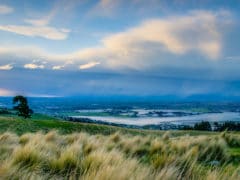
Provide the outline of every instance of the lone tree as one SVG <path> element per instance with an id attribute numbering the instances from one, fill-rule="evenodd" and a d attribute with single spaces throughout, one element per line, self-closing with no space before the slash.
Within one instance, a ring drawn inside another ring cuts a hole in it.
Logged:
<path id="1" fill-rule="evenodd" d="M 14 105 L 16 104 L 18 105 L 14 106 L 14 110 L 18 110 L 17 111 L 18 116 L 21 116 L 25 118 L 25 119 L 27 118 L 31 118 L 31 115 L 33 112 L 29 107 L 28 105 L 27 98 L 23 96 L 19 95 L 17 97 L 16 95 L 13 99 L 13 103 Z"/>

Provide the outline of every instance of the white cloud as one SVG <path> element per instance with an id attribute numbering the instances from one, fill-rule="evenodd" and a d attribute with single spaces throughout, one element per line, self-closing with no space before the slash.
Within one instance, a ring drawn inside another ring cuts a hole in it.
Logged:
<path id="1" fill-rule="evenodd" d="M 30 24 L 34 26 L 44 26 L 48 25 L 49 21 L 49 19 L 41 18 L 43 19 L 26 19 L 24 20 L 25 22 Z"/>
<path id="2" fill-rule="evenodd" d="M 88 69 L 100 64 L 99 62 L 90 62 L 86 64 L 84 64 L 79 66 L 79 69 Z"/>
<path id="3" fill-rule="evenodd" d="M 220 55 L 222 43 L 221 40 L 221 35 L 217 26 L 217 15 L 210 12 L 202 11 L 195 11 L 186 16 L 178 17 L 171 17 L 164 19 L 155 19 L 146 21 L 139 26 L 128 30 L 124 32 L 112 35 L 102 40 L 105 47 L 112 51 L 121 52 L 124 54 L 127 54 L 145 50 L 148 44 L 155 44 L 155 47 L 159 47 L 161 46 L 171 53 L 176 54 L 185 54 L 191 51 L 198 52 L 211 59 L 217 59 Z"/>
<path id="4" fill-rule="evenodd" d="M 8 64 L 0 66 L 0 70 L 9 70 L 13 69 L 13 68 L 12 64 Z"/>
<path id="5" fill-rule="evenodd" d="M 44 65 L 40 65 L 31 63 L 30 64 L 26 64 L 25 63 L 24 68 L 29 69 L 43 69 L 46 67 Z"/>
<path id="6" fill-rule="evenodd" d="M 53 27 L 45 26 L 36 26 L 12 25 L 1 25 L 0 28 L 0 30 L 5 31 L 6 31 L 22 35 L 33 37 L 40 37 L 53 40 L 63 40 L 67 38 L 70 31 L 71 30 L 66 31 L 66 29 L 58 29 Z"/>
<path id="7" fill-rule="evenodd" d="M 0 14 L 9 14 L 13 12 L 15 10 L 11 7 L 6 5 L 0 5 Z"/>
<path id="8" fill-rule="evenodd" d="M 102 46 L 83 49 L 77 52 L 71 54 L 72 57 L 86 60 L 97 59 L 101 59 L 101 61 L 108 66 L 112 67 L 127 66 L 133 68 L 140 69 L 150 65 L 154 67 L 154 63 L 149 63 L 149 59 L 157 59 L 161 61 L 159 57 L 163 54 L 168 54 L 176 56 L 181 56 L 189 53 L 193 53 L 198 56 L 200 55 L 205 56 L 206 59 L 217 60 L 221 57 L 222 43 L 223 45 L 222 38 L 221 25 L 223 25 L 228 18 L 229 14 L 221 11 L 217 12 L 205 11 L 193 11 L 184 16 L 174 16 L 163 18 L 147 20 L 140 25 L 122 32 L 106 36 L 102 41 Z"/>
<path id="9" fill-rule="evenodd" d="M 61 70 L 65 67 L 63 65 L 59 65 L 57 66 L 53 66 L 52 69 L 55 70 Z"/>
<path id="10" fill-rule="evenodd" d="M 45 13 L 44 16 L 39 18 L 34 18 L 26 19 L 23 21 L 29 25 L 0 25 L 0 30 L 14 33 L 26 36 L 35 37 L 39 37 L 47 39 L 56 40 L 63 40 L 67 38 L 70 31 L 69 29 L 63 28 L 59 28 L 51 27 L 49 24 L 51 21 L 56 15 L 60 7 L 58 4 L 58 8 L 54 8 L 46 15 Z M 1 11 L 1 7 L 0 5 L 0 9 Z"/>
<path id="11" fill-rule="evenodd" d="M 62 65 L 57 65 L 52 67 L 53 70 L 63 70 L 67 65 L 71 65 L 75 63 L 72 61 L 67 61 Z"/>
<path id="12" fill-rule="evenodd" d="M 15 92 L 11 91 L 6 89 L 0 88 L 0 96 L 11 96 L 15 95 Z"/>
<path id="13" fill-rule="evenodd" d="M 107 36 L 101 40 L 101 44 L 97 47 L 90 47 L 66 54 L 54 54 L 33 46 L 27 47 L 14 47 L 8 46 L 0 47 L 0 54 L 5 55 L 13 55 L 20 58 L 30 59 L 45 59 L 53 63 L 52 69 L 57 70 L 64 69 L 66 60 L 72 60 L 76 64 L 83 64 L 84 62 L 95 61 L 100 63 L 105 67 L 111 68 L 128 67 L 138 69 L 154 66 L 158 63 L 162 61 L 162 57 L 167 55 L 180 58 L 190 53 L 195 55 L 197 57 L 200 55 L 210 60 L 217 60 L 221 58 L 221 53 L 223 44 L 222 39 L 222 27 L 227 26 L 226 22 L 229 18 L 229 14 L 221 11 L 216 12 L 208 11 L 192 11 L 183 16 L 176 16 L 147 20 L 139 25 L 122 32 L 112 34 Z"/>

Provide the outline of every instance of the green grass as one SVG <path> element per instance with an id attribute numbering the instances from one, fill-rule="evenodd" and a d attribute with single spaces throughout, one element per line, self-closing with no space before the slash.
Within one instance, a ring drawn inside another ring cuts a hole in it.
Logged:
<path id="1" fill-rule="evenodd" d="M 15 133 L 19 135 L 29 132 L 35 132 L 39 131 L 48 132 L 52 130 L 57 130 L 60 134 L 65 134 L 77 132 L 86 132 L 90 134 L 101 134 L 108 135 L 118 131 L 124 134 L 143 135 L 161 135 L 166 131 L 154 130 L 147 130 L 131 129 L 112 126 L 108 125 L 104 125 L 88 123 L 73 122 L 65 121 L 52 117 L 40 114 L 34 114 L 31 119 L 24 119 L 14 115 L 0 115 L 0 134 L 7 131 Z M 201 135 L 213 135 L 217 134 L 213 132 L 201 131 L 171 131 L 172 136 L 188 135 L 192 136 Z"/>
<path id="2" fill-rule="evenodd" d="M 236 156 L 240 158 L 240 148 L 231 148 L 231 151 L 230 151 L 232 155 Z"/>
<path id="3" fill-rule="evenodd" d="M 229 179 L 231 180 L 240 179 L 240 137 L 239 133 L 230 133 L 226 132 L 222 133 L 198 131 L 162 131 L 130 129 L 104 125 L 85 123 L 71 122 L 35 113 L 31 119 L 23 119 L 14 115 L 0 115 L 0 179 L 84 179 L 88 180 L 97 179 L 101 180 L 114 179 L 151 179 L 164 179 L 168 180 L 177 179 L 214 180 Z"/>
<path id="4" fill-rule="evenodd" d="M 232 148 L 229 148 L 229 152 L 232 158 L 232 160 L 234 163 L 234 164 L 239 166 L 240 162 L 240 147 L 236 147 Z"/>

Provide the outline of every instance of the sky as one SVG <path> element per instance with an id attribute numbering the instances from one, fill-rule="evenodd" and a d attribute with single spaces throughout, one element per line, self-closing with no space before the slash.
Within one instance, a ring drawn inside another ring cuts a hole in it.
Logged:
<path id="1" fill-rule="evenodd" d="M 149 0 L 50 0 L 0 0 L 0 96 L 13 96 L 17 94 L 40 97 L 87 96 L 116 96 L 173 97 L 183 98 L 196 97 L 215 97 L 229 100 L 240 99 L 240 0 L 234 0 Z"/>

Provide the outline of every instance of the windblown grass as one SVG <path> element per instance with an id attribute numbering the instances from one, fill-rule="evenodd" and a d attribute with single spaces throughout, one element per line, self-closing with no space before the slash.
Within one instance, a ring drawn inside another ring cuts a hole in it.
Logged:
<path id="1" fill-rule="evenodd" d="M 207 179 L 211 180 L 226 179 L 240 179 L 240 164 L 239 159 L 234 159 L 239 149 L 239 135 L 226 133 L 217 135 L 209 136 L 204 135 L 196 136 L 182 136 L 174 137 L 168 132 L 160 136 L 148 136 L 124 134 L 118 132 L 108 135 L 91 135 L 87 133 L 75 133 L 66 135 L 62 135 L 55 131 L 51 131 L 47 133 L 27 133 L 20 136 L 7 132 L 0 134 L 0 179 L 84 179 L 86 180 L 91 179 L 106 180 L 115 179 L 119 180 L 130 179 L 145 180 L 154 179 L 162 179 L 166 180 L 179 179 Z M 231 149 L 234 149 L 234 157 L 231 150 Z"/>

